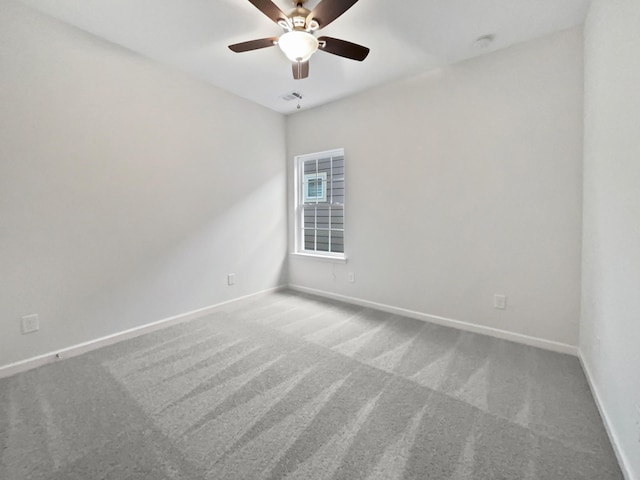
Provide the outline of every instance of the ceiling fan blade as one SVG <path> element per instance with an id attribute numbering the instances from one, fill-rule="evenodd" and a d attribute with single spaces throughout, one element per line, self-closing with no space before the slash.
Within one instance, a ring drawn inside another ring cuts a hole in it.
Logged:
<path id="1" fill-rule="evenodd" d="M 359 61 L 363 61 L 368 56 L 370 49 L 366 47 L 343 40 L 324 36 L 318 38 L 320 45 L 319 49 L 332 54 Z"/>
<path id="2" fill-rule="evenodd" d="M 312 20 L 316 20 L 322 29 L 339 17 L 359 0 L 322 0 L 310 13 L 307 17 L 307 25 Z"/>
<path id="3" fill-rule="evenodd" d="M 249 0 L 252 4 L 273 21 L 277 24 L 281 20 L 286 20 L 287 16 L 281 11 L 279 7 L 274 4 L 271 0 Z"/>
<path id="4" fill-rule="evenodd" d="M 231 45 L 228 46 L 233 52 L 239 53 L 258 49 L 275 46 L 278 39 L 277 37 L 269 37 L 267 38 L 259 39 L 240 43 Z"/>
<path id="5" fill-rule="evenodd" d="M 307 78 L 309 75 L 309 60 L 304 62 L 295 62 L 292 64 L 293 76 L 295 80 Z"/>

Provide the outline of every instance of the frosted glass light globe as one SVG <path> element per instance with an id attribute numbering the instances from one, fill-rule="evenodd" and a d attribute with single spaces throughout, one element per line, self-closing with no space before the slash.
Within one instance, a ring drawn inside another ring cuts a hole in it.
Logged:
<path id="1" fill-rule="evenodd" d="M 296 62 L 306 62 L 317 49 L 319 44 L 318 40 L 311 34 L 305 31 L 300 31 L 294 30 L 283 34 L 279 37 L 278 44 L 280 48 L 291 61 Z"/>

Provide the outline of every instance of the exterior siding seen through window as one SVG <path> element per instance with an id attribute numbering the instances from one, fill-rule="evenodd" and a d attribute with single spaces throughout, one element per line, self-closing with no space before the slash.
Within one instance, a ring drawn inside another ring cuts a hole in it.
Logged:
<path id="1" fill-rule="evenodd" d="M 344 257 L 344 220 L 345 184 L 344 151 L 342 149 L 333 151 L 301 156 L 296 158 L 296 176 L 298 183 L 296 204 L 297 216 L 297 233 L 296 252 L 330 256 Z"/>

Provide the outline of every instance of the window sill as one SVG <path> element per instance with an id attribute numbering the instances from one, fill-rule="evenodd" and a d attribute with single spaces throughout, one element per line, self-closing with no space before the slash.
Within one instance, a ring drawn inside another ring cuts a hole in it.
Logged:
<path id="1" fill-rule="evenodd" d="M 333 263 L 346 264 L 347 260 L 346 256 L 336 256 L 313 254 L 307 253 L 291 252 L 290 254 L 292 257 L 303 258 L 316 261 Z"/>

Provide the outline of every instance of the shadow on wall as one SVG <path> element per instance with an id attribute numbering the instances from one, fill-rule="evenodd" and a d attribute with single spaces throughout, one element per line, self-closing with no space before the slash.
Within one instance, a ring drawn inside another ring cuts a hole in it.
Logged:
<path id="1" fill-rule="evenodd" d="M 110 258 L 117 266 L 75 295 L 72 309 L 58 313 L 60 317 L 76 324 L 80 332 L 85 322 L 91 324 L 91 331 L 95 332 L 95 322 L 101 324 L 105 334 L 194 310 L 281 284 L 286 252 L 286 224 L 285 205 L 281 199 L 284 188 L 284 174 L 275 176 L 261 184 L 244 185 L 247 195 L 240 192 L 231 200 L 222 204 L 210 205 L 202 198 L 184 202 L 169 215 L 158 238 L 140 238 L 138 242 L 150 244 L 150 248 L 132 262 L 125 258 Z M 227 273 L 237 273 L 237 284 L 231 289 L 227 284 Z M 85 332 L 87 339 L 96 333 Z M 198 203 L 202 208 L 192 210 Z M 179 215 L 181 207 L 184 215 Z"/>
<path id="2" fill-rule="evenodd" d="M 284 282 L 286 253 L 286 228 L 285 175 L 283 171 L 262 181 L 257 176 L 240 185 L 227 185 L 228 195 L 208 194 L 204 189 L 167 196 L 154 192 L 156 207 L 145 220 L 140 211 L 127 211 L 126 202 L 120 199 L 118 211 L 110 211 L 104 225 L 80 225 L 70 232 L 63 222 L 59 227 L 51 225 L 52 234 L 56 236 L 51 242 L 41 242 L 41 248 L 34 252 L 35 261 L 12 265 L 14 280 L 23 282 L 18 288 L 28 288 L 29 279 L 40 269 L 39 288 L 31 294 L 40 305 L 39 312 L 43 319 L 38 341 L 46 342 L 46 351 L 55 350 L 280 285 Z M 232 288 L 227 285 L 226 273 L 237 273 L 238 282 Z M 102 218 L 99 206 L 92 206 L 96 223 Z M 0 366 L 18 359 L 9 357 L 0 359 Z M 47 266 L 43 275 L 43 261 Z"/>

